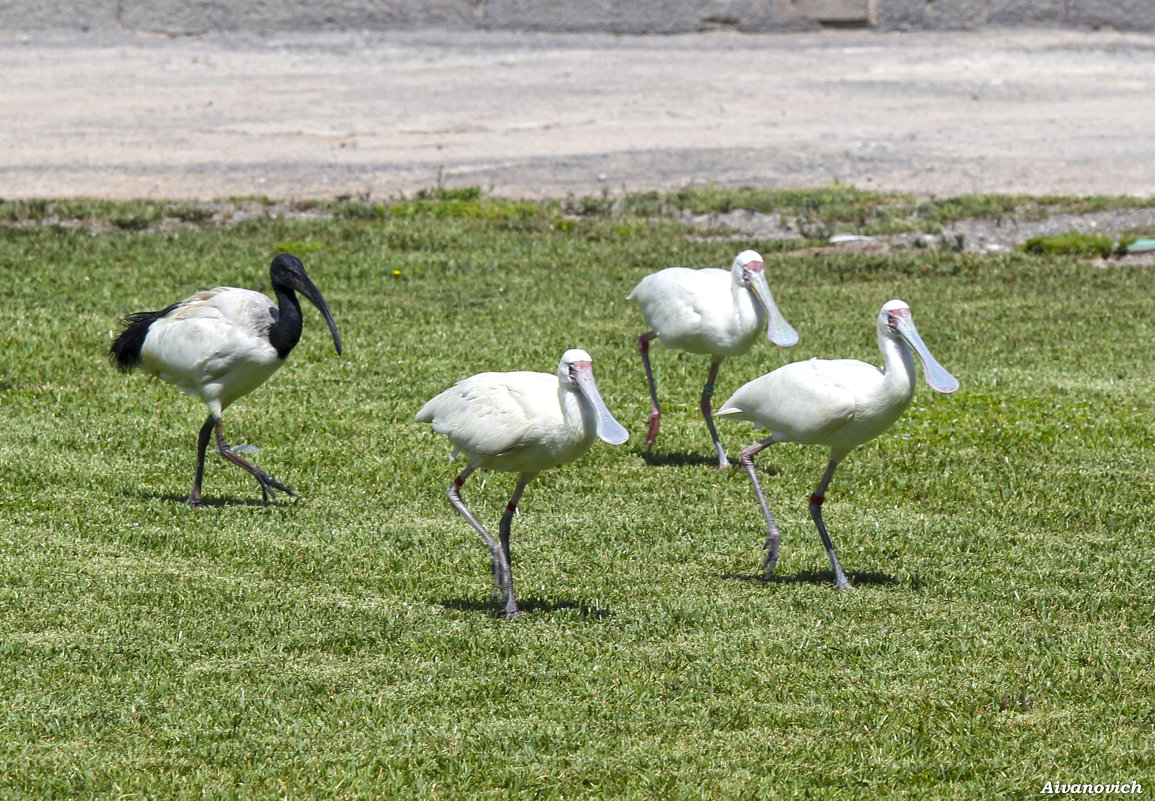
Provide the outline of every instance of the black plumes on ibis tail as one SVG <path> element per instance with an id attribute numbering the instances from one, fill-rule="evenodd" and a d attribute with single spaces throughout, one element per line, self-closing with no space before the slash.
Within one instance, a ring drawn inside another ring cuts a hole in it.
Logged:
<path id="1" fill-rule="evenodd" d="M 126 314 L 122 319 L 124 329 L 111 345 L 109 357 L 120 372 L 130 372 L 141 363 L 141 352 L 150 327 L 154 321 L 166 317 L 181 304 L 175 303 L 159 311 L 138 312 Z"/>

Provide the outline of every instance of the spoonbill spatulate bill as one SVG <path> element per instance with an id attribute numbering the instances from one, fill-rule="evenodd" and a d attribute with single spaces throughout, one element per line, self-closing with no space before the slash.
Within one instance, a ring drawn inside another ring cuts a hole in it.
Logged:
<path id="1" fill-rule="evenodd" d="M 555 375 L 528 371 L 480 373 L 463 380 L 429 400 L 416 415 L 416 421 L 431 423 L 435 432 L 446 435 L 454 447 L 454 455 L 465 454 L 468 463 L 447 490 L 450 503 L 481 536 L 491 553 L 495 592 L 502 600 L 504 617 L 511 618 L 519 614 L 513 586 L 509 540 L 512 518 L 525 487 L 539 472 L 575 460 L 589 450 L 596 437 L 616 446 L 628 440 L 628 432 L 611 416 L 597 388 L 590 355 L 585 350 L 575 349 L 565 351 Z M 517 483 L 499 524 L 500 541 L 494 538 L 461 500 L 460 489 L 468 477 L 478 468 L 519 474 Z"/>
<path id="2" fill-rule="evenodd" d="M 204 402 L 210 412 L 199 433 L 194 483 L 187 502 L 194 507 L 201 506 L 205 451 L 215 431 L 215 448 L 221 456 L 255 476 L 267 503 L 278 489 L 294 497 L 296 493 L 241 457 L 225 441 L 220 418 L 225 408 L 263 383 L 282 365 L 301 337 L 302 319 L 297 291 L 310 300 L 323 313 L 339 355 L 343 347 L 328 305 L 297 257 L 280 253 L 271 262 L 270 273 L 276 304 L 263 294 L 243 288 L 221 287 L 202 291 L 158 311 L 132 313 L 123 317 L 124 328 L 111 346 L 110 359 L 124 373 L 138 367 Z"/>
<path id="3" fill-rule="evenodd" d="M 656 338 L 668 348 L 712 356 L 710 368 L 700 401 L 700 407 L 717 453 L 720 471 L 730 466 L 715 427 L 711 407 L 714 384 L 722 359 L 745 354 L 765 328 L 769 341 L 786 348 L 797 343 L 799 337 L 778 309 L 770 289 L 761 255 L 753 250 L 745 250 L 735 258 L 729 271 L 714 268 L 698 269 L 671 267 L 644 277 L 627 297 L 635 301 L 650 330 L 640 336 L 638 343 L 649 388 L 651 404 L 645 448 L 650 451 L 659 432 L 661 412 L 649 356 L 649 343 Z"/>
<path id="4" fill-rule="evenodd" d="M 829 483 L 838 464 L 851 450 L 885 432 L 901 415 L 912 400 L 917 378 L 911 350 L 923 363 L 925 380 L 932 389 L 946 394 L 959 389 L 958 381 L 935 360 L 916 329 L 909 306 L 901 300 L 891 300 L 882 307 L 877 319 L 877 340 L 883 356 L 883 369 L 857 360 L 812 360 L 790 363 L 742 386 L 721 406 L 718 417 L 751 421 L 771 431 L 771 436 L 741 451 L 741 462 L 749 477 L 768 526 L 764 567 L 766 579 L 773 573 L 778 557 L 780 535 L 759 483 L 753 460 L 754 455 L 775 442 L 793 442 L 826 446 L 830 449 L 827 469 L 810 499 L 810 512 L 829 557 L 838 589 L 852 588 L 839 563 L 822 518 L 822 506 Z"/>

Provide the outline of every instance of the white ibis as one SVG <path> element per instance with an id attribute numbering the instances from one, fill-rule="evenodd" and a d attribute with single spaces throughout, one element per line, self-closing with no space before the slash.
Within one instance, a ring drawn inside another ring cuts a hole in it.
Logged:
<path id="1" fill-rule="evenodd" d="M 481 536 L 491 552 L 496 593 L 500 595 L 507 619 L 519 615 L 513 588 L 509 540 L 511 521 L 524 488 L 539 472 L 575 460 L 589 450 L 596 436 L 615 446 L 628 440 L 628 433 L 609 413 L 598 390 L 588 352 L 573 348 L 563 353 L 556 375 L 528 371 L 479 373 L 463 380 L 428 401 L 416 415 L 416 421 L 431 423 L 435 432 L 447 435 L 454 448 L 454 456 L 462 452 L 469 462 L 446 491 L 451 504 Z M 518 473 L 518 481 L 500 522 L 500 542 L 496 541 L 469 510 L 460 497 L 460 488 L 469 475 L 478 468 Z"/>
<path id="2" fill-rule="evenodd" d="M 891 300 L 882 307 L 877 319 L 877 340 L 885 362 L 882 370 L 858 360 L 807 360 L 788 364 L 740 387 L 717 412 L 719 417 L 751 421 L 770 430 L 771 436 L 741 451 L 741 462 L 748 474 L 767 523 L 766 558 L 763 566 L 767 579 L 774 570 L 778 557 L 779 533 L 755 473 L 753 456 L 776 441 L 829 446 L 829 462 L 819 485 L 810 498 L 810 511 L 831 562 L 838 589 L 852 588 L 839 563 L 825 527 L 821 511 L 826 489 L 838 464 L 850 451 L 887 430 L 901 415 L 911 401 L 917 378 L 911 350 L 922 360 L 926 383 L 933 389 L 947 394 L 958 389 L 958 381 L 934 359 L 915 327 L 909 306 L 901 300 Z"/>
<path id="3" fill-rule="evenodd" d="M 799 337 L 776 306 L 767 280 L 761 254 L 747 249 L 735 258 L 729 271 L 711 268 L 696 270 L 683 267 L 672 267 L 644 277 L 627 297 L 637 303 L 643 317 L 651 330 L 641 335 L 638 341 L 651 397 L 651 404 L 645 448 L 649 452 L 659 432 L 661 413 L 649 357 L 649 342 L 656 337 L 667 347 L 713 357 L 700 401 L 700 408 L 717 452 L 720 471 L 729 465 L 714 424 L 711 407 L 715 379 L 723 358 L 746 354 L 764 327 L 771 342 L 785 348 L 796 344 Z"/>
<path id="4" fill-rule="evenodd" d="M 342 350 L 339 335 L 327 304 L 296 256 L 279 254 L 271 262 L 270 276 L 277 303 L 257 291 L 231 287 L 219 287 L 199 292 L 160 311 L 130 313 L 123 318 L 124 329 L 111 346 L 110 358 L 122 373 L 138 367 L 200 400 L 209 408 L 209 416 L 199 432 L 194 484 L 187 503 L 195 508 L 202 505 L 202 483 L 205 454 L 210 437 L 215 430 L 217 453 L 255 476 L 266 502 L 275 497 L 274 488 L 295 497 L 296 493 L 238 455 L 225 441 L 221 424 L 222 410 L 259 386 L 281 366 L 300 339 L 302 328 L 301 308 L 295 293 L 300 292 L 320 310 L 330 329 L 338 355 Z"/>

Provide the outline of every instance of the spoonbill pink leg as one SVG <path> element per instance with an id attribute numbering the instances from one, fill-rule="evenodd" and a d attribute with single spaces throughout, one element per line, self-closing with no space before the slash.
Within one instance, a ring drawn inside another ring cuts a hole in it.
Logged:
<path id="1" fill-rule="evenodd" d="M 828 446 L 828 466 L 810 498 L 810 512 L 831 563 L 837 589 L 852 589 L 841 567 L 823 521 L 822 508 L 827 488 L 839 463 L 856 448 L 886 430 L 900 417 L 912 400 L 917 378 L 915 357 L 922 361 L 926 383 L 936 391 L 949 394 L 959 389 L 959 381 L 934 359 L 915 327 L 908 304 L 896 299 L 884 303 L 876 319 L 877 342 L 885 363 L 882 369 L 858 360 L 806 360 L 785 365 L 740 387 L 717 411 L 720 418 L 750 421 L 771 432 L 770 438 L 743 451 L 743 462 L 757 491 L 758 487 L 750 457 L 774 441 Z M 768 564 L 773 566 L 774 531 L 769 512 L 758 490 L 757 494 L 773 536 L 768 541 Z"/>
<path id="2" fill-rule="evenodd" d="M 725 454 L 716 429 L 712 414 L 711 400 L 714 389 L 714 384 L 722 359 L 714 359 L 711 363 L 709 374 L 701 396 L 700 405 L 701 412 L 706 422 L 719 458 L 719 471 L 729 468 L 730 464 Z"/>
<path id="3" fill-rule="evenodd" d="M 467 466 L 456 478 L 447 491 L 447 496 L 451 504 L 458 512 L 481 536 L 491 552 L 491 559 L 496 591 L 501 597 L 504 607 L 504 614 L 507 619 L 517 616 L 519 612 L 516 603 L 512 582 L 512 573 L 507 554 L 507 549 L 486 530 L 461 499 L 460 488 L 475 468 Z M 506 518 L 512 519 L 512 511 L 508 510 L 502 520 L 503 536 L 507 543 L 508 538 Z M 519 482 L 518 490 L 515 490 L 515 498 L 519 496 L 523 485 Z"/>
<path id="4" fill-rule="evenodd" d="M 519 478 L 513 494 L 507 504 L 506 510 L 501 519 L 499 529 L 501 544 L 505 559 L 511 573 L 512 560 L 510 548 L 510 532 L 512 520 L 521 496 L 526 486 L 537 474 L 531 474 L 527 475 L 523 474 Z"/>
<path id="5" fill-rule="evenodd" d="M 649 357 L 649 344 L 657 335 L 655 331 L 649 331 L 639 337 L 638 344 L 647 378 L 651 401 L 651 411 L 647 421 L 648 431 L 645 441 L 645 451 L 649 452 L 659 432 L 661 412 L 657 396 L 656 389 Z"/>
<path id="6" fill-rule="evenodd" d="M 764 547 L 767 552 L 763 565 L 764 579 L 768 579 L 774 572 L 778 558 L 780 538 L 780 534 L 757 478 L 753 460 L 753 456 L 774 442 L 774 438 L 770 437 L 743 450 L 740 455 L 740 462 L 745 469 L 750 479 L 767 524 L 768 534 Z"/>
<path id="7" fill-rule="evenodd" d="M 823 521 L 821 509 L 824 499 L 826 489 L 839 462 L 835 459 L 831 459 L 819 484 L 810 499 L 810 512 L 822 540 L 833 569 L 837 589 L 853 589 L 841 567 Z"/>
<path id="8" fill-rule="evenodd" d="M 198 451 L 193 488 L 188 500 L 189 506 L 198 507 L 202 505 L 201 489 L 203 476 L 205 454 L 210 436 L 215 430 L 216 440 L 216 450 L 221 456 L 250 473 L 258 482 L 261 487 L 264 499 L 267 503 L 276 497 L 274 490 L 280 490 L 295 498 L 295 492 L 237 454 L 225 441 L 220 420 L 210 414 L 198 436 Z"/>

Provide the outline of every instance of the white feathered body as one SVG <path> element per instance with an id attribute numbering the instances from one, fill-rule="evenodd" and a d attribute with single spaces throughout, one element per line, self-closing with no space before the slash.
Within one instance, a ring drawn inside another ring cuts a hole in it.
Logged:
<path id="1" fill-rule="evenodd" d="M 627 297 L 637 303 L 642 316 L 664 346 L 693 353 L 729 357 L 738 356 L 747 352 L 766 326 L 765 311 L 746 288 L 736 282 L 731 271 L 711 268 L 697 269 L 670 267 L 644 277 Z"/>
<path id="2" fill-rule="evenodd" d="M 218 419 L 225 407 L 265 382 L 284 362 L 268 339 L 268 332 L 278 314 L 277 305 L 262 293 L 235 287 L 218 287 L 190 296 L 166 316 L 156 319 L 151 325 L 140 352 L 141 364 L 145 370 L 204 402 Z"/>
<path id="3" fill-rule="evenodd" d="M 462 380 L 428 401 L 417 414 L 416 421 L 431 423 L 435 432 L 446 435 L 457 452 L 465 454 L 471 466 L 506 472 L 535 473 L 575 460 L 588 451 L 596 437 L 597 421 L 595 411 L 576 389 L 562 385 L 557 376 L 538 372 L 518 371 L 481 373 Z"/>
<path id="4" fill-rule="evenodd" d="M 865 362 L 850 359 L 828 360 L 813 359 L 785 365 L 740 387 L 715 414 L 719 417 L 751 421 L 771 432 L 777 441 L 825 445 L 843 454 L 876 437 L 893 425 L 909 405 L 913 396 L 916 376 L 910 350 L 894 345 L 894 357 L 902 360 L 886 371 Z"/>

